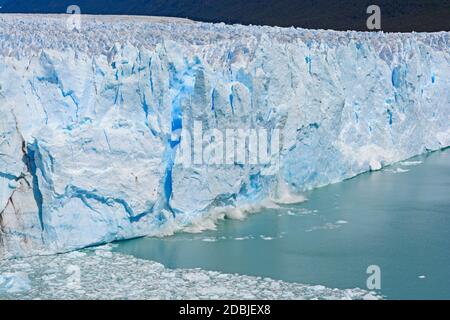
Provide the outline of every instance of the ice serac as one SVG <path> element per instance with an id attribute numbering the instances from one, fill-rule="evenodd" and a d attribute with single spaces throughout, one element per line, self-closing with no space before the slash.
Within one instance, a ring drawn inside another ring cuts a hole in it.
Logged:
<path id="1" fill-rule="evenodd" d="M 0 15 L 0 258 L 48 252 L 59 252 L 130 237 L 169 233 L 192 223 L 211 219 L 219 207 L 236 207 L 257 204 L 283 190 L 293 193 L 339 181 L 427 151 L 450 146 L 450 67 L 449 32 L 397 34 L 342 32 L 200 23 L 179 19 L 82 16 L 81 30 L 67 30 L 67 16 Z M 267 175 L 267 165 L 212 164 L 207 161 L 212 154 L 205 153 L 202 164 L 184 165 L 178 160 L 183 131 L 193 133 L 195 124 L 201 124 L 204 131 L 212 130 L 264 128 L 270 131 L 280 129 L 279 170 Z"/>

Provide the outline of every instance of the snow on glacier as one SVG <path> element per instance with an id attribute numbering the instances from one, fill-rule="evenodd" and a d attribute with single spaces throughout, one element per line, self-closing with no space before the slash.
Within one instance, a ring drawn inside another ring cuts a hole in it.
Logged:
<path id="1" fill-rule="evenodd" d="M 200 23 L 187 20 L 143 17 L 82 16 L 81 30 L 67 30 L 65 15 L 0 15 L 0 258 L 47 252 L 59 252 L 136 236 L 167 234 L 196 222 L 210 227 L 216 219 L 228 214 L 239 217 L 242 211 L 251 211 L 271 198 L 294 199 L 304 190 L 336 182 L 432 150 L 450 146 L 449 32 L 396 34 L 331 31 Z M 195 122 L 200 122 L 205 130 L 232 128 L 248 129 L 262 127 L 271 130 L 280 129 L 279 172 L 271 175 L 263 174 L 266 165 L 202 165 L 185 167 L 177 161 L 181 132 L 190 132 Z"/>

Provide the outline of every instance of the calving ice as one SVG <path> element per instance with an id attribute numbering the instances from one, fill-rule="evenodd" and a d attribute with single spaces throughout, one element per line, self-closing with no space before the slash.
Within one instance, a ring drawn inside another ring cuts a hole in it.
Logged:
<path id="1" fill-rule="evenodd" d="M 169 234 L 199 221 L 214 221 L 218 216 L 213 208 L 251 208 L 259 205 L 276 192 L 297 195 L 305 190 L 340 181 L 431 150 L 436 150 L 450 145 L 449 109 L 449 32 L 395 34 L 306 30 L 302 29 L 198 23 L 183 19 L 140 17 L 85 16 L 81 30 L 68 30 L 63 16 L 0 16 L 0 258 L 65 251 L 137 236 Z M 183 133 L 192 137 L 191 166 L 183 162 Z M 227 129 L 238 134 L 241 128 L 247 142 L 238 148 L 238 139 L 227 139 Z M 202 138 L 194 138 L 196 126 L 202 127 Z"/>

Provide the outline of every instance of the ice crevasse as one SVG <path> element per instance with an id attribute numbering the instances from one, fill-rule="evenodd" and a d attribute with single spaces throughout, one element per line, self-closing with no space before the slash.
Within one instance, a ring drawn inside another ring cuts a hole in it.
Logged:
<path id="1" fill-rule="evenodd" d="M 80 29 L 68 30 L 66 16 L 0 15 L 0 258 L 64 251 L 136 236 L 165 234 L 211 218 L 219 208 L 245 208 L 279 196 L 280 190 L 296 195 L 304 190 L 336 182 L 432 150 L 450 146 L 450 56 L 448 32 L 395 34 L 332 31 L 200 23 L 182 19 L 141 17 L 83 16 Z M 268 132 L 280 131 L 276 172 L 266 172 L 271 164 L 230 163 L 225 165 L 206 163 L 186 166 L 178 161 L 182 132 L 192 132 L 196 122 L 206 133 L 213 130 L 265 128 Z"/>

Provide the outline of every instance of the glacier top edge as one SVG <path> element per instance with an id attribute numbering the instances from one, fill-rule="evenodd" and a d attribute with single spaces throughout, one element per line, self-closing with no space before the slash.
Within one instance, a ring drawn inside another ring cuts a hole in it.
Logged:
<path id="1" fill-rule="evenodd" d="M 392 48 L 400 46 L 406 41 L 412 40 L 426 44 L 438 50 L 446 50 L 450 45 L 450 32 L 446 31 L 427 33 L 397 33 L 322 30 L 265 26 L 247 26 L 235 24 L 197 22 L 192 20 L 180 18 L 147 16 L 82 15 L 80 15 L 79 28 L 69 24 L 73 22 L 74 15 L 60 14 L 0 14 L 0 55 L 7 56 L 22 56 L 45 49 L 63 50 L 70 48 L 91 54 L 105 54 L 117 43 L 129 43 L 137 47 L 153 47 L 165 40 L 171 40 L 199 46 L 222 43 L 243 44 L 264 39 L 281 43 L 291 43 L 302 42 L 310 46 L 319 46 L 323 44 L 329 47 L 345 45 L 357 42 L 370 43 L 381 50 L 383 46 L 387 45 Z"/>

